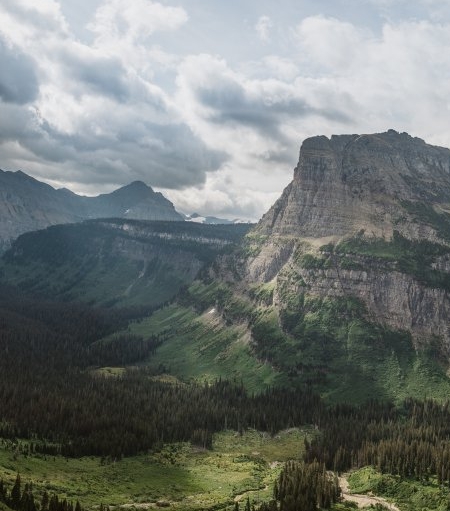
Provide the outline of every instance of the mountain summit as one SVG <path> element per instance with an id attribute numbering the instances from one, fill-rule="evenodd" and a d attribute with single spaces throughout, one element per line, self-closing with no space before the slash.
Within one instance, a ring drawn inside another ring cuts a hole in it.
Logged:
<path id="1" fill-rule="evenodd" d="M 102 218 L 113 217 L 146 220 L 161 220 L 176 221 L 183 220 L 182 216 L 176 211 L 172 203 L 159 192 L 154 192 L 151 187 L 140 181 L 133 182 L 108 194 L 102 194 L 96 197 L 90 197 L 80 196 L 67 189 L 56 190 L 50 186 L 35 179 L 20 171 L 14 172 L 5 172 L 0 170 L 0 250 L 7 247 L 12 240 L 24 232 L 45 228 L 50 225 L 75 222 L 91 218 Z"/>
<path id="2" fill-rule="evenodd" d="M 305 315 L 312 313 L 305 304 L 326 300 L 335 303 L 349 299 L 359 301 L 365 319 L 398 331 L 406 331 L 412 334 L 416 348 L 433 343 L 450 356 L 450 149 L 427 145 L 423 140 L 391 130 L 385 133 L 367 135 L 319 136 L 304 140 L 293 179 L 280 198 L 246 237 L 245 257 L 238 263 L 245 286 L 273 285 L 273 304 L 283 317 L 299 313 Z"/>
<path id="3" fill-rule="evenodd" d="M 260 233 L 318 238 L 347 236 L 362 230 L 368 235 L 392 238 L 394 229 L 411 239 L 427 238 L 440 239 L 439 230 L 410 212 L 414 204 L 423 203 L 430 207 L 438 214 L 447 211 L 450 203 L 450 149 L 428 145 L 423 140 L 392 130 L 387 132 L 369 135 L 334 135 L 329 139 L 323 135 L 305 140 L 301 148 L 299 163 L 295 169 L 293 181 L 284 191 L 281 197 L 262 219 L 257 228 Z"/>

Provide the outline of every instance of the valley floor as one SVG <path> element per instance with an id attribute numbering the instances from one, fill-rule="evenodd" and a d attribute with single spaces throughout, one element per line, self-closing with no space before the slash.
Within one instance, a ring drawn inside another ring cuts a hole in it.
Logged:
<path id="1" fill-rule="evenodd" d="M 11 484 L 19 472 L 23 482 L 33 481 L 34 494 L 39 495 L 44 489 L 74 501 L 78 499 L 88 509 L 102 504 L 112 506 L 147 508 L 162 506 L 166 504 L 175 509 L 197 509 L 224 508 L 248 497 L 255 501 L 271 500 L 273 483 L 280 471 L 284 461 L 301 457 L 305 437 L 309 438 L 312 432 L 306 429 L 291 429 L 281 432 L 273 438 L 268 434 L 250 430 L 241 435 L 231 431 L 215 434 L 213 447 L 210 451 L 182 443 L 166 445 L 159 452 L 127 458 L 117 461 L 92 457 L 75 459 L 58 456 L 25 455 L 10 447 L 7 440 L 0 447 L 0 477 Z"/>

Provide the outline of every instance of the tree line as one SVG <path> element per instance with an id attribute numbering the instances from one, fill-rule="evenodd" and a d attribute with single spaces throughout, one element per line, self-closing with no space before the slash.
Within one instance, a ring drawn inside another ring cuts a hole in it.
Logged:
<path id="1" fill-rule="evenodd" d="M 17 474 L 14 484 L 9 491 L 3 480 L 0 478 L 0 502 L 5 504 L 14 511 L 83 511 L 78 499 L 75 504 L 65 499 L 61 499 L 55 494 L 50 495 L 45 490 L 39 500 L 33 493 L 33 485 L 26 482 L 22 490 L 21 476 Z"/>

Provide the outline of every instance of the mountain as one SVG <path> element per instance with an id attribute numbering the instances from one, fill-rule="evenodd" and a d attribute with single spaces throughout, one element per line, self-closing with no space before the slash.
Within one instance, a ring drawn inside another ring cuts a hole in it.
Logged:
<path id="1" fill-rule="evenodd" d="M 108 194 L 103 194 L 96 197 L 83 197 L 83 199 L 88 218 L 103 218 L 114 217 L 144 220 L 181 221 L 183 216 L 176 212 L 172 203 L 159 192 L 154 192 L 151 188 L 141 181 L 135 181 L 130 184 Z"/>
<path id="2" fill-rule="evenodd" d="M 96 197 L 86 197 L 77 195 L 66 189 L 56 190 L 50 186 L 35 179 L 20 171 L 14 172 L 5 172 L 0 170 L 0 251 L 4 250 L 10 246 L 11 241 L 21 234 L 25 232 L 41 229 L 50 225 L 76 222 L 90 218 L 104 218 L 108 217 L 131 218 L 145 220 L 168 220 L 173 221 L 182 220 L 182 216 L 176 212 L 172 203 L 161 194 L 155 192 L 142 182 L 137 181 L 108 194 L 103 194 Z"/>
<path id="3" fill-rule="evenodd" d="M 0 268 L 5 283 L 48 296 L 106 304 L 146 304 L 156 306 L 171 300 L 171 304 L 153 313 L 139 325 L 139 334 L 151 337 L 164 330 L 164 342 L 156 348 L 149 363 L 152 368 L 164 367 L 181 380 L 213 381 L 218 378 L 234 378 L 253 391 L 261 391 L 269 386 L 295 388 L 313 387 L 329 401 L 361 402 L 368 398 L 400 400 L 409 396 L 447 398 L 450 392 L 450 381 L 447 373 L 450 357 L 450 151 L 392 130 L 381 134 L 314 137 L 304 141 L 292 182 L 256 226 L 223 226 L 181 222 L 166 223 L 156 231 L 149 223 L 127 220 L 86 222 L 78 226 L 61 226 L 21 236 L 4 256 Z M 226 229 L 244 229 L 226 243 L 219 233 Z"/>
<path id="4" fill-rule="evenodd" d="M 198 275 L 201 269 L 212 262 L 219 255 L 229 252 L 249 229 L 249 225 L 214 226 L 168 221 L 145 221 L 122 219 L 96 219 L 76 224 L 58 225 L 20 235 L 0 261 L 0 281 L 17 287 L 26 292 L 60 301 L 78 301 L 104 305 L 142 305 L 148 307 L 158 306 L 173 298 L 183 286 L 191 283 Z M 125 193 L 135 192 L 132 184 Z M 124 193 L 122 188 L 118 197 Z"/>
<path id="5" fill-rule="evenodd" d="M 237 219 L 232 219 L 234 220 L 220 218 L 213 216 L 203 216 L 197 213 L 194 213 L 190 215 L 185 215 L 185 220 L 198 223 L 209 224 L 229 224 L 250 223 Z"/>
<path id="6" fill-rule="evenodd" d="M 236 376 L 241 372 L 252 389 L 269 385 L 296 386 L 311 385 L 332 401 L 362 401 L 367 398 L 399 399 L 413 395 L 445 398 L 450 390 L 447 373 L 450 353 L 450 150 L 429 145 L 422 140 L 391 130 L 385 133 L 311 138 L 304 141 L 293 180 L 257 225 L 249 231 L 233 254 L 224 254 L 209 271 L 207 278 L 189 289 L 183 303 L 193 304 L 202 314 L 198 320 L 204 326 L 200 333 L 195 330 L 198 323 L 183 324 L 184 346 L 190 346 L 188 339 L 201 339 L 200 344 L 216 347 L 210 353 L 197 347 L 199 363 L 211 376 L 221 371 Z M 180 377 L 196 376 L 190 368 L 176 363 L 180 327 L 174 319 L 174 333 L 156 353 L 155 360 L 165 363 L 171 360 Z M 163 317 L 156 313 L 154 323 Z"/>
<path id="7" fill-rule="evenodd" d="M 362 301 L 371 317 L 385 325 L 412 332 L 417 345 L 436 335 L 450 354 L 450 304 L 449 300 L 450 280 L 450 150 L 426 144 L 423 140 L 391 130 L 381 134 L 322 137 L 313 137 L 303 143 L 292 183 L 285 189 L 281 197 L 265 215 L 250 235 L 249 244 L 257 253 L 245 261 L 245 279 L 252 282 L 267 282 L 276 279 L 278 294 L 284 295 L 288 288 L 300 294 L 306 287 L 308 295 L 324 298 L 352 296 Z"/>
<path id="8" fill-rule="evenodd" d="M 391 130 L 385 133 L 370 135 L 350 135 L 326 137 L 320 136 L 305 140 L 301 149 L 299 162 L 294 172 L 294 179 L 271 209 L 266 213 L 256 229 L 261 234 L 337 239 L 354 234 L 363 229 L 368 236 L 391 238 L 395 229 L 410 239 L 440 240 L 443 236 L 426 219 L 414 216 L 414 205 L 421 204 L 435 210 L 436 214 L 450 212 L 450 150 L 426 144 L 423 140 Z"/>

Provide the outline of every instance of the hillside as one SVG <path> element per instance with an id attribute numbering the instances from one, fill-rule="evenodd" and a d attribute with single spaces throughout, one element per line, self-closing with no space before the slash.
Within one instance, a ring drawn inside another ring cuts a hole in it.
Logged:
<path id="1" fill-rule="evenodd" d="M 2 281 L 31 293 L 58 300 L 69 301 L 79 301 L 107 305 L 142 305 L 154 307 L 172 299 L 179 291 L 181 287 L 192 282 L 204 266 L 211 263 L 218 255 L 229 251 L 249 229 L 249 225 L 212 226 L 180 222 L 155 222 L 117 219 L 113 220 L 92 220 L 77 224 L 51 226 L 44 230 L 24 234 L 17 239 L 10 250 L 4 254 L 0 267 Z"/>
<path id="2" fill-rule="evenodd" d="M 17 473 L 29 474 L 38 499 L 47 490 L 96 510 L 101 502 L 120 507 L 191 509 L 249 509 L 268 510 L 325 509 L 348 511 L 354 508 L 344 475 L 345 502 L 340 502 L 337 474 L 353 470 L 347 478 L 353 493 L 372 492 L 370 500 L 356 496 L 356 500 L 408 511 L 446 511 L 449 501 L 450 471 L 448 307 L 450 251 L 446 192 L 436 193 L 427 185 L 441 175 L 441 186 L 446 187 L 448 152 L 402 134 L 390 132 L 374 135 L 305 140 L 292 183 L 257 226 L 107 219 L 55 226 L 20 236 L 1 259 L 0 306 L 2 356 L 0 360 L 0 471 L 9 492 Z M 349 197 L 361 173 L 368 175 L 361 197 Z M 315 219 L 317 236 L 307 225 Z"/>

